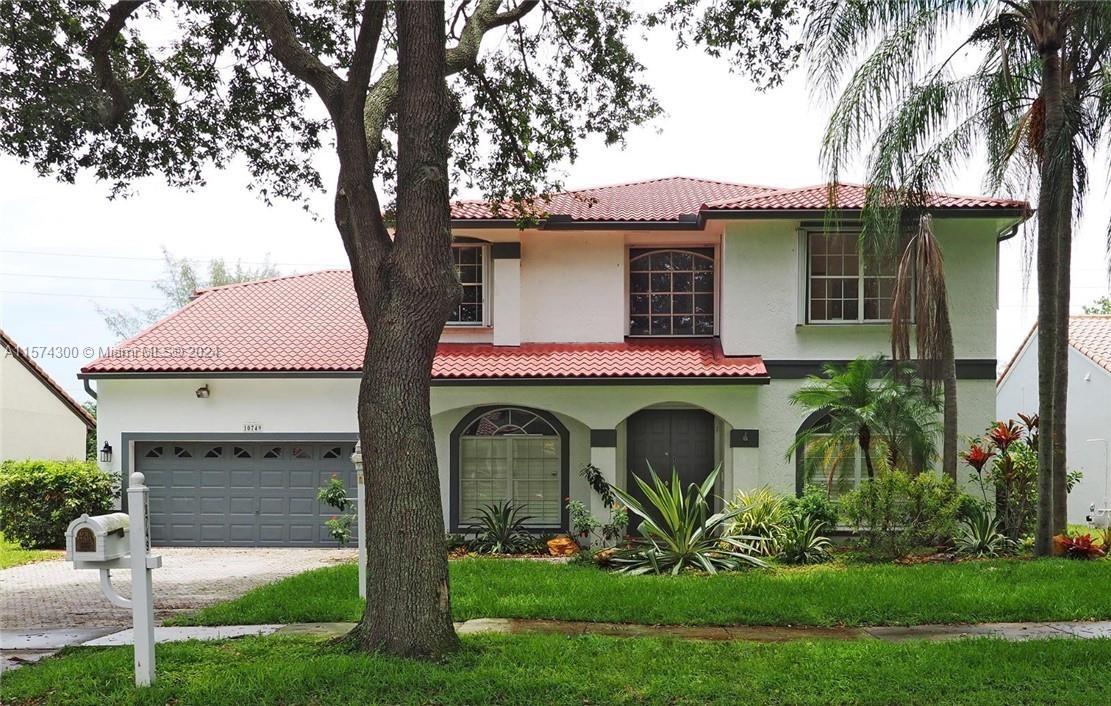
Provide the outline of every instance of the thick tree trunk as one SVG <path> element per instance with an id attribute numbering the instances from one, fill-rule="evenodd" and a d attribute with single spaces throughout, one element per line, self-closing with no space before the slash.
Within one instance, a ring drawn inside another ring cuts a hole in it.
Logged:
<path id="1" fill-rule="evenodd" d="M 1043 53 L 1041 96 L 1044 112 L 1044 130 L 1038 211 L 1038 233 L 1037 256 L 1039 305 L 1038 312 L 1039 412 L 1041 429 L 1049 433 L 1039 443 L 1038 464 L 1038 505 L 1035 553 L 1043 556 L 1051 553 L 1053 530 L 1056 525 L 1053 513 L 1053 448 L 1055 405 L 1056 346 L 1058 338 L 1057 303 L 1057 276 L 1060 211 L 1058 168 L 1054 142 L 1059 135 L 1062 122 L 1060 79 L 1059 42 L 1051 42 Z"/>
<path id="2" fill-rule="evenodd" d="M 943 472 L 955 481 L 957 480 L 958 442 L 958 415 L 957 382 L 953 336 L 947 308 L 943 314 L 942 327 L 943 348 L 944 354 L 941 361 L 943 381 Z"/>
<path id="3" fill-rule="evenodd" d="M 1063 534 L 1067 529 L 1067 419 L 1069 332 L 1070 324 L 1071 252 L 1073 202 L 1073 158 L 1070 150 L 1065 160 L 1060 176 L 1060 208 L 1057 247 L 1056 312 L 1058 329 L 1054 352 L 1054 409 L 1052 441 L 1053 496 L 1053 534 Z"/>
<path id="4" fill-rule="evenodd" d="M 459 643 L 453 629 L 440 488 L 429 402 L 430 373 L 440 333 L 459 293 L 450 255 L 449 191 L 447 174 L 448 140 L 457 118 L 445 81 L 444 3 L 398 3 L 398 150 L 397 231 L 392 245 L 374 270 L 362 269 L 355 274 L 369 333 L 359 400 L 360 434 L 365 462 L 368 559 L 367 606 L 352 638 L 364 649 L 411 657 L 434 658 L 456 649 Z"/>

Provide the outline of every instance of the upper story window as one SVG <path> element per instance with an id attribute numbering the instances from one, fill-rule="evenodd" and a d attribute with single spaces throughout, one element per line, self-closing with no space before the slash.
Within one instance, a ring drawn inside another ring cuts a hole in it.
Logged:
<path id="1" fill-rule="evenodd" d="M 455 269 L 462 287 L 462 296 L 459 306 L 448 318 L 448 325 L 461 326 L 489 326 L 487 286 L 488 260 L 488 247 L 480 244 L 453 245 L 452 250 Z"/>
<path id="2" fill-rule="evenodd" d="M 897 263 L 894 259 L 882 261 L 878 258 L 862 257 L 857 233 L 847 232 L 824 233 L 812 232 L 807 234 L 807 262 L 808 274 L 807 321 L 816 323 L 881 322 L 891 320 L 892 298 L 896 281 Z"/>
<path id="3" fill-rule="evenodd" d="M 712 336 L 715 331 L 715 255 L 713 247 L 704 248 L 666 249 L 633 248 L 629 252 L 629 334 L 633 336 Z"/>

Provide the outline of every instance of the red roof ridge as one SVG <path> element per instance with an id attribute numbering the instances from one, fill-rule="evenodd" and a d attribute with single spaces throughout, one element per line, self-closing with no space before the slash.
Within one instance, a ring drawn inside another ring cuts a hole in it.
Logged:
<path id="1" fill-rule="evenodd" d="M 14 358 L 18 361 L 71 411 L 84 423 L 87 429 L 95 429 L 97 420 L 67 392 L 32 358 L 26 354 L 10 336 L 0 329 L 0 344 Z"/>
<path id="2" fill-rule="evenodd" d="M 221 285 L 202 287 L 195 290 L 194 295 L 197 296 L 210 292 L 234 288 L 267 283 L 282 280 L 286 280 L 332 273 L 347 272 L 351 271 L 346 268 L 325 268 L 327 269 L 316 270 L 308 272 L 288 274 L 254 280 L 230 283 Z"/>
<path id="3" fill-rule="evenodd" d="M 556 193 L 563 194 L 573 194 L 577 193 L 598 191 L 672 181 L 689 181 L 735 187 L 754 188 L 776 191 L 776 187 L 735 182 L 678 175 L 651 178 L 641 180 L 573 189 Z"/>

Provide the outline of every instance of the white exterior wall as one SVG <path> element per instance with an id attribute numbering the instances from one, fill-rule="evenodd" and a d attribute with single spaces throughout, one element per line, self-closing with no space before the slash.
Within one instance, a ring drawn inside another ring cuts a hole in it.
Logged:
<path id="1" fill-rule="evenodd" d="M 36 459 L 85 459 L 87 426 L 62 401 L 12 355 L 0 352 L 0 460 L 36 458 Z"/>
<path id="2" fill-rule="evenodd" d="M 1084 476 L 1068 497 L 1068 523 L 1083 524 L 1091 504 L 1106 500 L 1111 502 L 1108 474 L 1108 446 L 1111 440 L 1111 373 L 1095 364 L 1088 358 L 1070 346 L 1066 449 L 1068 469 L 1081 471 Z M 1038 388 L 1037 331 L 1027 341 L 996 390 L 996 414 L 999 419 L 1017 419 L 1018 413 L 1036 413 L 1038 408 Z M 1104 442 L 1089 442 L 1088 439 L 1102 439 Z"/>
<path id="3" fill-rule="evenodd" d="M 730 355 L 761 355 L 766 360 L 850 359 L 859 356 L 890 352 L 889 324 L 805 324 L 805 263 L 799 253 L 801 245 L 797 222 L 782 220 L 738 221 L 726 224 L 721 249 L 722 314 L 719 321 L 723 349 Z M 991 359 L 995 358 L 997 233 L 1002 224 L 988 219 L 949 220 L 935 219 L 935 233 L 947 257 L 945 265 L 957 359 Z"/>

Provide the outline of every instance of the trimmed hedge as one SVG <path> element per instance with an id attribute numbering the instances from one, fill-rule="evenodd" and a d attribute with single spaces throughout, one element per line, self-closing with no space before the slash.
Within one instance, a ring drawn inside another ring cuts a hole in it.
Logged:
<path id="1" fill-rule="evenodd" d="M 65 546 L 65 531 L 70 522 L 84 513 L 95 515 L 110 512 L 119 489 L 117 480 L 97 467 L 95 462 L 69 459 L 64 461 L 47 460 L 4 461 L 0 466 L 0 530 L 7 540 L 16 542 L 25 549 L 60 548 Z"/>

